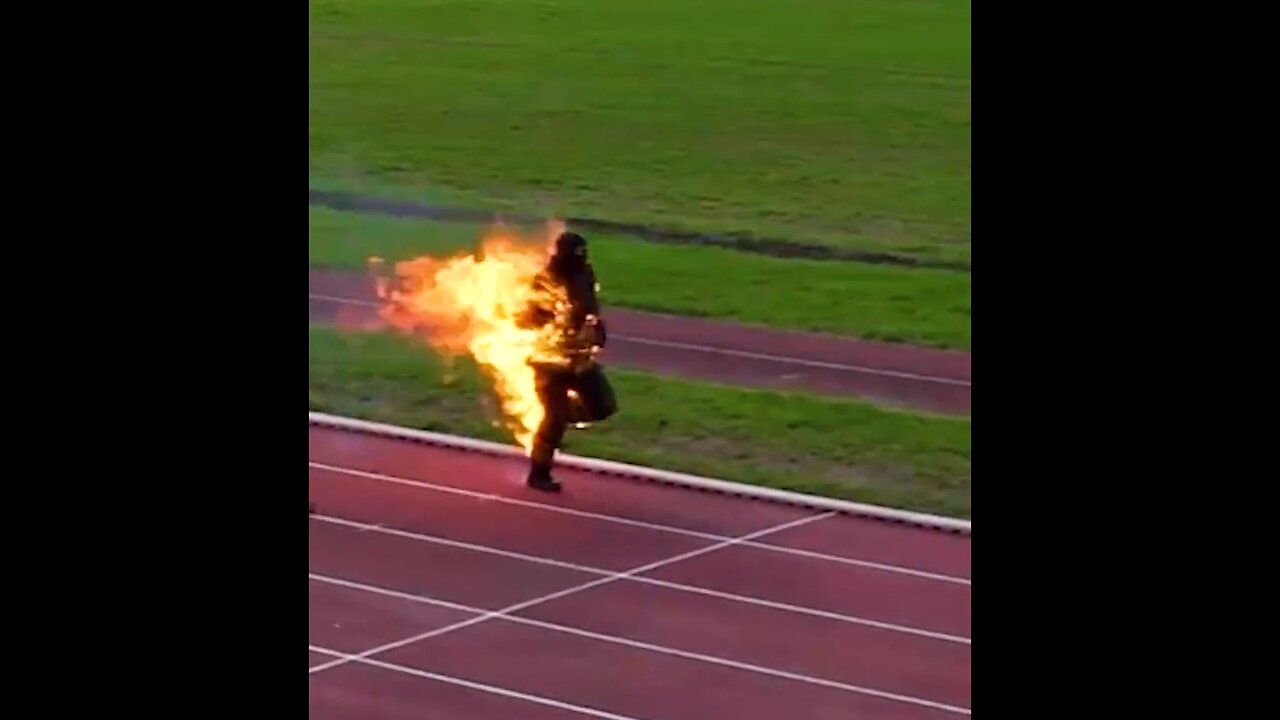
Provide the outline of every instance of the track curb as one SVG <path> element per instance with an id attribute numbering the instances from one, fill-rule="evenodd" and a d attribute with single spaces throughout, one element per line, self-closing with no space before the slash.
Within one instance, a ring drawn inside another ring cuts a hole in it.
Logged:
<path id="1" fill-rule="evenodd" d="M 556 460 L 557 464 L 593 473 L 634 480 L 639 480 L 783 504 L 837 512 L 842 514 L 917 526 L 971 536 L 971 521 L 903 510 L 675 472 L 580 456 L 558 454 Z M 386 437 L 502 457 L 524 457 L 523 453 L 518 447 L 492 442 L 309 411 L 309 425 Z"/>

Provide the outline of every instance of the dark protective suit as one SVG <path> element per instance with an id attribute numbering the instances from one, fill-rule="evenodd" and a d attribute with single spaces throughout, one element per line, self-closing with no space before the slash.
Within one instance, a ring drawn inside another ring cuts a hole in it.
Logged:
<path id="1" fill-rule="evenodd" d="M 607 341 L 607 334 L 596 295 L 596 280 L 593 269 L 587 261 L 585 240 L 575 233 L 565 233 L 557 240 L 555 252 L 544 271 L 535 279 L 535 284 L 556 285 L 563 290 L 569 306 L 565 324 L 567 348 L 580 353 L 579 360 L 568 365 L 535 365 L 538 396 L 545 413 L 543 421 L 536 431 L 531 456 L 530 485 L 547 490 L 559 490 L 550 473 L 555 452 L 559 447 L 569 423 L 594 422 L 606 419 L 616 412 L 616 399 L 602 369 L 593 359 L 594 349 L 603 348 Z M 545 309 L 534 309 L 534 322 L 540 324 L 553 321 L 552 313 Z"/>

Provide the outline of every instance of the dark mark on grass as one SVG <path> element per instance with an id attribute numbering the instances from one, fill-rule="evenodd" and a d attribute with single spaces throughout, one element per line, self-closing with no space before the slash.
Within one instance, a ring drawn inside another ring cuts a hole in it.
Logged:
<path id="1" fill-rule="evenodd" d="M 659 244 L 715 246 L 737 251 L 773 257 L 852 262 L 913 268 L 942 269 L 970 273 L 971 264 L 929 259 L 889 253 L 838 248 L 802 242 L 757 237 L 746 233 L 711 234 L 580 217 L 567 217 L 565 221 L 579 229 L 624 235 Z M 314 189 L 309 191 L 309 204 L 341 211 L 379 214 L 402 218 L 421 218 L 447 222 L 490 222 L 499 214 L 470 209 L 391 200 Z M 505 220 L 518 223 L 538 223 L 540 218 L 502 215 Z"/>

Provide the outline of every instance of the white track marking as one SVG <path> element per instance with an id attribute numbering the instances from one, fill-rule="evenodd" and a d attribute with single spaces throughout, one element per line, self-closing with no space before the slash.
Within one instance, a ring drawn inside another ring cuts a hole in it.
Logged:
<path id="1" fill-rule="evenodd" d="M 615 334 L 610 337 L 633 343 L 708 353 L 801 366 L 863 374 L 883 376 L 929 383 L 962 387 L 971 387 L 971 381 L 876 368 L 782 356 L 694 344 L 644 338 Z"/>
<path id="2" fill-rule="evenodd" d="M 382 669 L 448 684 L 455 685 L 486 693 L 511 698 L 607 720 L 641 720 L 631 716 L 626 716 L 568 703 L 553 699 L 529 694 L 458 678 L 367 658 L 362 658 L 315 645 L 309 645 L 309 650 L 316 653 L 338 658 L 346 662 L 354 662 Z"/>
<path id="3" fill-rule="evenodd" d="M 382 526 L 323 515 L 311 515 L 312 520 L 383 534 L 489 554 L 601 576 L 608 580 L 621 579 L 753 605 L 829 619 L 948 642 L 971 645 L 970 638 L 800 606 L 662 580 L 635 574 L 646 570 L 635 570 L 622 573 L 536 556 Z M 747 536 L 693 552 L 697 554 L 733 544 L 741 544 Z M 833 512 L 801 520 L 814 520 L 830 516 Z M 494 613 L 511 612 L 509 608 Z M 771 531 L 786 529 L 780 526 Z"/>
<path id="4" fill-rule="evenodd" d="M 924 699 L 772 668 L 727 659 L 585 630 L 520 616 L 501 614 L 494 617 L 496 619 L 638 649 L 775 677 L 886 699 L 937 709 L 957 714 L 970 715 L 971 710 Z M 309 579 L 318 582 L 359 591 L 476 614 L 487 613 L 483 609 L 352 581 L 311 573 Z"/>
<path id="5" fill-rule="evenodd" d="M 314 300 L 333 303 L 374 308 L 378 308 L 382 305 L 376 302 L 319 294 L 309 294 L 309 300 Z"/>
<path id="6" fill-rule="evenodd" d="M 696 344 L 652 339 L 611 333 L 610 338 L 641 344 L 715 354 L 801 366 L 863 374 L 884 376 L 929 383 L 962 387 L 971 387 L 971 381 L 856 365 L 811 360 L 799 358 L 723 348 Z M 380 307 L 379 303 L 348 298 L 309 293 L 309 300 L 376 308 Z"/>
<path id="7" fill-rule="evenodd" d="M 730 539 L 725 536 L 643 521 L 514 498 L 490 493 L 479 492 L 402 477 L 309 461 L 309 468 L 367 479 L 507 504 L 648 529 L 663 532 L 716 541 Z M 788 554 L 955 584 L 971 586 L 971 579 L 952 576 L 904 567 L 751 541 L 739 543 L 745 546 Z"/>
<path id="8" fill-rule="evenodd" d="M 360 653 L 357 657 L 366 658 L 386 651 L 450 632 L 573 594 L 696 557 L 710 553 L 746 540 L 791 528 L 831 516 L 835 512 L 827 512 L 816 515 L 811 515 L 750 533 L 643 565 L 626 571 L 612 573 L 605 571 L 604 577 L 541 596 L 453 624 L 370 649 Z M 308 671 L 313 674 L 346 663 L 350 660 L 339 660 L 313 667 Z"/>

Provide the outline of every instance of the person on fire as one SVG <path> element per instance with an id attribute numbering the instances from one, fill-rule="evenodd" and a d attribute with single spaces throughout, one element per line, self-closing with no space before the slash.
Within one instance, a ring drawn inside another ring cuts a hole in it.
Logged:
<path id="1" fill-rule="evenodd" d="M 539 401 L 546 413 L 534 436 L 527 483 L 530 488 L 557 493 L 562 485 L 552 477 L 553 456 L 560 446 L 569 423 L 584 424 L 601 421 L 613 415 L 617 409 L 613 391 L 594 355 L 607 343 L 607 334 L 596 295 L 598 288 L 593 269 L 588 261 L 586 240 L 578 233 L 564 232 L 558 236 L 547 264 L 533 282 L 542 298 L 558 297 L 562 300 L 558 308 L 534 305 L 527 320 L 530 325 L 543 327 L 555 323 L 559 341 L 555 360 L 533 360 Z"/>

